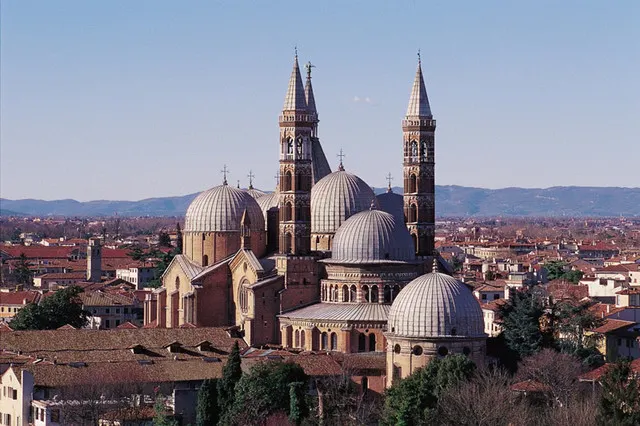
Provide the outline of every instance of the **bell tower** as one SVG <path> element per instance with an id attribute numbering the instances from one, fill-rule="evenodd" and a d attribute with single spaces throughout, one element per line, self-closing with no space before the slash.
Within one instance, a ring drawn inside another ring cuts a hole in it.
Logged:
<path id="1" fill-rule="evenodd" d="M 315 101 L 313 110 L 309 110 L 307 103 L 307 96 L 302 80 L 296 52 L 292 71 L 282 113 L 279 118 L 280 136 L 280 147 L 279 220 L 279 248 L 281 254 L 306 255 L 310 252 L 310 194 L 312 183 L 312 139 L 317 128 L 317 114 L 315 110 Z"/>
<path id="2" fill-rule="evenodd" d="M 434 249 L 435 215 L 435 140 L 436 120 L 433 119 L 421 68 L 420 52 L 418 55 L 418 65 L 405 118 L 402 122 L 404 155 L 403 169 L 404 185 L 404 209 L 405 221 L 414 242 L 417 256 L 432 256 Z"/>

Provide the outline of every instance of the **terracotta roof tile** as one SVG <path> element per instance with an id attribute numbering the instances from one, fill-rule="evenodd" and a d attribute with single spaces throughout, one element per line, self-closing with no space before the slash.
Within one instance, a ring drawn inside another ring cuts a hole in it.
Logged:
<path id="1" fill-rule="evenodd" d="M 631 327 L 636 323 L 632 321 L 626 321 L 607 318 L 603 325 L 593 330 L 594 332 L 603 334 Z"/>

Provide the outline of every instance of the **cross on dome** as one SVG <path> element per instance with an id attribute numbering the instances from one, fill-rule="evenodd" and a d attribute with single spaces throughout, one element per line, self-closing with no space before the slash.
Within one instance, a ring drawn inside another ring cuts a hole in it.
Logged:
<path id="1" fill-rule="evenodd" d="M 226 164 L 224 164 L 223 169 L 220 171 L 223 175 L 223 185 L 227 185 L 228 184 L 227 180 L 227 176 L 229 172 L 228 168 L 227 168 Z"/>
<path id="2" fill-rule="evenodd" d="M 249 179 L 249 189 L 253 189 L 252 181 L 255 176 L 252 172 L 252 170 L 250 170 L 248 175 L 247 176 Z"/>
<path id="3" fill-rule="evenodd" d="M 342 149 L 341 148 L 339 154 L 337 154 L 337 157 L 341 158 L 340 159 L 339 167 L 339 171 L 343 171 L 345 170 L 343 164 L 343 158 L 346 157 L 346 154 L 344 154 Z"/>
<path id="4" fill-rule="evenodd" d="M 388 173 L 387 177 L 386 175 L 386 179 L 388 182 L 388 187 L 387 192 L 392 192 L 391 182 L 393 179 L 393 178 L 391 174 L 392 173 Z"/>

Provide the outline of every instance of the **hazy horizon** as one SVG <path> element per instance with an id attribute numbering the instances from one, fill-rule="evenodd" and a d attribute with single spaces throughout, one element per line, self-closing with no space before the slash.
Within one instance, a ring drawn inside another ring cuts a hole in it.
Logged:
<path id="1" fill-rule="evenodd" d="M 518 187 L 534 189 L 561 186 L 640 188 L 640 80 L 640 3 L 631 0 L 612 3 L 549 0 L 528 4 L 489 1 L 481 3 L 366 2 L 307 4 L 290 3 L 260 4 L 196 1 L 183 4 L 166 1 L 110 2 L 54 1 L 1 2 L 0 99 L 0 197 L 9 199 L 135 200 L 192 194 L 220 184 L 223 164 L 230 168 L 229 183 L 247 187 L 249 169 L 256 175 L 254 187 L 272 191 L 278 166 L 278 117 L 282 106 L 293 59 L 293 47 L 297 45 L 301 63 L 312 61 L 314 90 L 320 118 L 319 136 L 329 162 L 336 171 L 338 150 L 345 149 L 345 167 L 374 187 L 386 187 L 385 174 L 394 175 L 393 187 L 402 183 L 402 123 L 415 71 L 417 50 L 421 48 L 426 85 L 438 128 L 436 132 L 436 184 L 492 189 Z"/>

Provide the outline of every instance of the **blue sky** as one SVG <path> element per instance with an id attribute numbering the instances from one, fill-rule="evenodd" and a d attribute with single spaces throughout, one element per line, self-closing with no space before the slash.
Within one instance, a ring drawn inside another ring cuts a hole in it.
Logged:
<path id="1" fill-rule="evenodd" d="M 247 174 L 252 168 L 257 188 L 273 189 L 278 168 L 278 115 L 282 107 L 293 58 L 293 48 L 297 44 L 301 62 L 314 62 L 313 82 L 320 119 L 320 138 L 331 165 L 336 168 L 338 150 L 345 150 L 345 166 L 374 186 L 384 186 L 386 173 L 396 176 L 394 185 L 401 185 L 401 124 L 415 72 L 417 48 L 421 48 L 427 88 L 438 127 L 436 135 L 436 183 L 483 187 L 640 186 L 640 1 L 456 1 L 247 2 L 225 1 L 54 1 L 6 0 L 1 2 L 0 187 L 2 198 L 138 199 L 198 192 L 221 183 L 220 169 L 227 163 L 231 181 L 247 186 Z"/>

